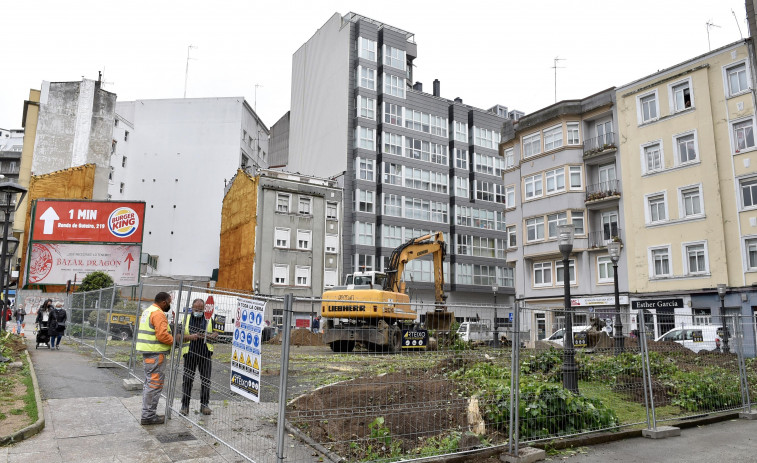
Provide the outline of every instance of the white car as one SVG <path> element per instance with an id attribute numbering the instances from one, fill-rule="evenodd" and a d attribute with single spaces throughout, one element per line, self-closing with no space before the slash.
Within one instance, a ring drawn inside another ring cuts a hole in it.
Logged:
<path id="1" fill-rule="evenodd" d="M 565 329 L 563 328 L 558 330 L 544 340 L 553 342 L 562 346 L 563 345 L 563 341 L 565 334 Z M 578 325 L 580 326 L 573 326 L 571 331 L 575 334 L 576 333 L 580 333 L 588 331 L 591 329 L 591 326 L 584 326 Z"/>
<path id="2" fill-rule="evenodd" d="M 484 342 L 493 340 L 493 335 L 491 330 L 488 325 L 482 322 L 464 322 L 460 324 L 457 332 L 461 340 L 468 342 L 484 341 Z"/>
<path id="3" fill-rule="evenodd" d="M 673 341 L 695 352 L 703 350 L 707 350 L 711 351 L 720 349 L 722 340 L 718 333 L 723 330 L 721 326 L 707 325 L 685 325 L 672 329 L 659 337 L 654 341 Z"/>

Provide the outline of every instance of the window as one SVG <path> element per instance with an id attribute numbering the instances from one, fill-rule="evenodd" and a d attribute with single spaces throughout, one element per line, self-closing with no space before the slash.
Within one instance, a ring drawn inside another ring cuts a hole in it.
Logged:
<path id="1" fill-rule="evenodd" d="M 455 148 L 455 167 L 458 168 L 468 170 L 468 151 L 463 149 Z"/>
<path id="2" fill-rule="evenodd" d="M 295 266 L 295 286 L 306 286 L 304 287 L 310 286 L 310 278 L 311 268 L 308 266 Z"/>
<path id="3" fill-rule="evenodd" d="M 435 116 L 431 115 L 430 118 L 431 134 L 447 138 L 448 124 L 448 119 L 440 116 Z"/>
<path id="4" fill-rule="evenodd" d="M 515 207 L 515 187 L 513 186 L 506 186 L 505 189 L 505 195 L 506 199 L 505 201 L 506 207 L 510 208 Z"/>
<path id="5" fill-rule="evenodd" d="M 641 107 L 641 123 L 649 122 L 657 119 L 658 115 L 657 99 L 657 95 L 655 91 L 655 93 L 640 97 L 638 101 Z"/>
<path id="6" fill-rule="evenodd" d="M 111 164 L 109 171 L 109 180 L 113 180 L 114 168 Z"/>
<path id="7" fill-rule="evenodd" d="M 431 162 L 442 165 L 448 167 L 448 147 L 445 145 L 434 143 L 430 143 L 431 151 Z"/>
<path id="8" fill-rule="evenodd" d="M 375 130 L 373 129 L 358 126 L 356 128 L 355 147 L 370 150 L 375 150 Z"/>
<path id="9" fill-rule="evenodd" d="M 384 105 L 384 122 L 390 124 L 398 126 L 403 126 L 403 115 L 404 109 L 402 106 L 385 102 Z"/>
<path id="10" fill-rule="evenodd" d="M 338 253 L 338 235 L 328 234 L 325 237 L 325 253 Z"/>
<path id="11" fill-rule="evenodd" d="M 562 261 L 555 261 L 556 284 L 564 285 L 564 267 Z M 569 263 L 569 284 L 576 284 L 576 275 L 575 260 L 570 258 Z"/>
<path id="12" fill-rule="evenodd" d="M 376 62 L 377 43 L 375 41 L 363 38 L 364 37 L 358 37 L 358 56 L 365 59 Z"/>
<path id="13" fill-rule="evenodd" d="M 547 215 L 548 231 L 548 238 L 558 238 L 558 226 L 567 224 L 567 212 L 559 212 L 561 213 L 551 214 Z"/>
<path id="14" fill-rule="evenodd" d="M 600 217 L 601 221 L 602 237 L 606 244 L 615 238 L 619 236 L 618 229 L 618 211 L 603 211 Z"/>
<path id="15" fill-rule="evenodd" d="M 337 271 L 332 269 L 324 269 L 324 288 L 331 288 L 338 285 Z"/>
<path id="16" fill-rule="evenodd" d="M 405 79 L 400 77 L 384 73 L 383 75 L 384 87 L 384 93 L 400 98 L 405 98 Z"/>
<path id="17" fill-rule="evenodd" d="M 569 166 L 570 184 L 570 189 L 572 190 L 583 189 L 582 182 L 582 170 L 581 166 Z"/>
<path id="18" fill-rule="evenodd" d="M 289 285 L 289 269 L 288 265 L 283 265 L 275 264 L 273 270 L 273 285 Z"/>
<path id="19" fill-rule="evenodd" d="M 119 123 L 119 120 L 116 118 L 114 121 L 114 127 L 118 127 Z"/>
<path id="20" fill-rule="evenodd" d="M 663 165 L 663 157 L 661 149 L 661 145 L 659 143 L 655 143 L 655 144 L 644 146 L 643 149 L 645 172 L 646 173 L 657 171 L 662 169 Z"/>
<path id="21" fill-rule="evenodd" d="M 729 96 L 733 96 L 740 93 L 748 90 L 748 82 L 745 63 L 740 63 L 740 64 L 727 68 L 725 72 L 727 77 Z"/>
<path id="22" fill-rule="evenodd" d="M 129 131 L 125 131 L 124 134 L 124 141 L 128 141 L 129 135 Z"/>
<path id="23" fill-rule="evenodd" d="M 356 163 L 358 167 L 357 172 L 357 179 L 362 180 L 371 181 L 371 182 L 375 180 L 374 173 L 375 165 L 375 161 L 373 160 L 361 158 L 356 158 Z"/>
<path id="24" fill-rule="evenodd" d="M 542 196 L 543 192 L 542 181 L 542 174 L 536 174 L 536 175 L 525 177 L 524 181 L 525 199 L 530 199 Z"/>
<path id="25" fill-rule="evenodd" d="M 405 157 L 426 161 L 430 161 L 430 142 L 418 139 L 414 139 L 409 137 L 405 137 Z"/>
<path id="26" fill-rule="evenodd" d="M 505 164 L 505 168 L 507 169 L 515 166 L 514 148 L 509 148 L 504 151 Z"/>
<path id="27" fill-rule="evenodd" d="M 612 264 L 611 256 L 602 256 L 597 258 L 598 274 L 598 282 L 603 283 L 614 282 L 614 268 Z"/>
<path id="28" fill-rule="evenodd" d="M 420 131 L 428 133 L 430 132 L 429 118 L 429 114 L 423 113 L 421 111 L 406 109 L 405 112 L 405 127 L 412 130 Z"/>
<path id="29" fill-rule="evenodd" d="M 693 324 L 698 326 L 707 325 L 711 325 L 711 309 L 707 308 L 706 309 L 702 308 L 698 309 L 699 308 L 693 308 Z"/>
<path id="30" fill-rule="evenodd" d="M 120 184 L 120 193 L 124 193 L 125 188 L 125 184 L 126 183 L 122 182 Z"/>
<path id="31" fill-rule="evenodd" d="M 290 195 L 281 193 L 277 193 L 277 202 L 276 211 L 281 212 L 288 213 L 290 209 Z"/>
<path id="32" fill-rule="evenodd" d="M 672 86 L 671 92 L 673 101 L 673 112 L 679 112 L 689 108 L 692 106 L 692 103 L 690 91 L 690 83 L 688 81 Z"/>
<path id="33" fill-rule="evenodd" d="M 358 86 L 366 89 L 376 91 L 376 70 L 368 68 L 362 66 L 358 66 Z"/>
<path id="34" fill-rule="evenodd" d="M 297 249 L 304 250 L 310 250 L 312 246 L 311 247 L 311 242 L 312 232 L 309 230 L 297 230 Z"/>
<path id="35" fill-rule="evenodd" d="M 391 248 L 393 249 L 399 247 L 402 243 L 402 227 L 398 226 L 382 225 L 382 240 L 381 245 L 384 247 Z"/>
<path id="36" fill-rule="evenodd" d="M 474 125 L 474 145 L 488 148 L 495 149 L 499 143 L 500 139 L 500 134 L 492 130 L 476 127 Z"/>
<path id="37" fill-rule="evenodd" d="M 362 96 L 357 96 L 357 113 L 358 117 L 366 118 L 371 120 L 375 120 L 376 100 L 371 98 L 367 98 Z"/>
<path id="38" fill-rule="evenodd" d="M 541 138 L 540 133 L 536 133 L 522 138 L 522 142 L 523 154 L 525 158 L 539 154 L 541 151 Z"/>
<path id="39" fill-rule="evenodd" d="M 383 204 L 384 208 L 384 214 L 389 216 L 400 217 L 402 216 L 402 197 L 398 195 L 390 194 L 383 194 L 384 202 Z"/>
<path id="40" fill-rule="evenodd" d="M 374 223 L 356 222 L 355 225 L 355 233 L 356 243 L 354 244 L 360 245 L 373 246 L 375 245 L 374 238 Z"/>
<path id="41" fill-rule="evenodd" d="M 647 218 L 649 223 L 653 223 L 665 221 L 667 220 L 665 194 L 656 194 L 647 196 L 648 212 L 648 216 Z"/>
<path id="42" fill-rule="evenodd" d="M 698 159 L 695 140 L 695 134 L 690 134 L 679 136 L 675 138 L 675 145 L 677 148 L 677 159 L 680 164 L 684 164 L 697 161 Z"/>
<path id="43" fill-rule="evenodd" d="M 374 204 L 375 192 L 371 191 L 357 189 L 356 192 L 356 207 L 358 212 L 374 213 Z"/>
<path id="44" fill-rule="evenodd" d="M 300 197 L 298 203 L 299 203 L 298 212 L 300 214 L 307 215 L 311 215 L 312 211 L 312 198 Z"/>
<path id="45" fill-rule="evenodd" d="M 562 126 L 557 126 L 544 131 L 544 150 L 548 151 L 562 146 L 563 142 L 562 131 Z"/>
<path id="46" fill-rule="evenodd" d="M 465 198 L 469 198 L 469 183 L 467 178 L 454 176 L 455 184 L 455 196 Z"/>
<path id="47" fill-rule="evenodd" d="M 736 153 L 737 153 L 743 150 L 754 148 L 755 144 L 752 118 L 747 120 L 738 122 L 732 124 L 733 132 L 733 139 Z"/>
<path id="48" fill-rule="evenodd" d="M 571 219 L 575 229 L 574 234 L 577 235 L 585 235 L 584 218 L 584 211 L 571 211 Z"/>
<path id="49" fill-rule="evenodd" d="M 396 69 L 405 70 L 406 61 L 405 56 L 405 51 L 385 45 L 383 45 L 383 63 Z"/>
<path id="50" fill-rule="evenodd" d="M 749 270 L 757 270 L 757 238 L 753 238 L 745 240 L 745 246 L 747 254 L 747 265 Z"/>
<path id="51" fill-rule="evenodd" d="M 686 273 L 690 275 L 699 275 L 709 273 L 707 258 L 707 249 L 705 241 L 699 243 L 684 243 L 683 245 L 685 258 L 685 263 Z"/>
<path id="52" fill-rule="evenodd" d="M 544 217 L 535 217 L 537 218 L 526 219 L 527 238 L 527 242 L 535 241 L 544 239 Z"/>
<path id="53" fill-rule="evenodd" d="M 660 247 L 658 248 L 652 248 L 650 251 L 651 271 L 650 275 L 653 277 L 664 277 L 671 276 L 670 261 L 670 252 L 669 247 Z"/>
<path id="54" fill-rule="evenodd" d="M 466 143 L 468 142 L 468 128 L 467 123 L 463 122 L 454 121 L 455 136 L 454 140 L 459 141 Z"/>
<path id="55" fill-rule="evenodd" d="M 757 206 L 757 178 L 749 178 L 751 179 L 741 180 L 740 185 L 742 200 L 742 206 L 745 208 L 749 208 Z"/>
<path id="56" fill-rule="evenodd" d="M 359 255 L 355 255 L 355 271 L 370 271 L 374 270 L 374 266 L 375 256 L 369 255 L 357 254 Z"/>
<path id="57" fill-rule="evenodd" d="M 386 153 L 395 155 L 402 156 L 403 146 L 403 136 L 391 133 L 384 132 L 382 133 L 383 147 L 383 152 Z"/>
<path id="58" fill-rule="evenodd" d="M 456 244 L 457 244 L 455 252 L 458 255 L 471 255 L 472 252 L 471 247 L 472 236 L 468 235 L 456 235 Z"/>
<path id="59" fill-rule="evenodd" d="M 517 246 L 517 242 L 516 227 L 514 226 L 509 226 L 506 231 L 507 235 L 507 247 L 509 248 L 513 248 Z"/>
<path id="60" fill-rule="evenodd" d="M 546 188 L 546 194 L 553 193 L 563 191 L 565 190 L 565 171 L 562 167 L 557 169 L 545 172 Z"/>
<path id="61" fill-rule="evenodd" d="M 384 165 L 384 172 L 383 183 L 387 184 L 396 185 L 402 185 L 402 175 L 403 167 L 402 165 L 385 162 Z"/>
<path id="62" fill-rule="evenodd" d="M 567 145 L 580 145 L 579 130 L 579 122 L 568 122 L 567 125 Z"/>
<path id="63" fill-rule="evenodd" d="M 533 286 L 552 286 L 552 273 L 551 275 L 552 267 L 551 262 L 537 262 L 533 264 Z"/>
<path id="64" fill-rule="evenodd" d="M 326 218 L 329 219 L 337 219 L 338 217 L 337 213 L 338 209 L 338 207 L 336 203 L 327 203 L 326 206 Z"/>
<path id="65" fill-rule="evenodd" d="M 125 156 L 123 156 L 122 161 L 122 167 L 126 167 L 127 159 L 127 157 Z M 15 170 L 15 163 L 12 163 L 12 169 Z"/>
<path id="66" fill-rule="evenodd" d="M 692 187 L 688 187 L 680 189 L 680 208 L 679 212 L 681 218 L 686 218 L 695 216 L 699 216 L 703 214 L 702 199 L 701 191 L 700 190 L 701 186 L 699 185 Z"/>

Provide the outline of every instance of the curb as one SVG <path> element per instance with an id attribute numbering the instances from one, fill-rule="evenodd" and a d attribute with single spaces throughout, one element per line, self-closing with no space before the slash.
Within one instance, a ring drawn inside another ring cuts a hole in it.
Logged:
<path id="1" fill-rule="evenodd" d="M 34 390 L 37 409 L 38 409 L 38 418 L 36 422 L 10 435 L 6 436 L 0 436 L 0 447 L 19 442 L 29 438 L 37 434 L 43 430 L 45 426 L 44 410 L 41 399 L 41 395 L 36 375 L 28 350 L 25 351 Z"/>

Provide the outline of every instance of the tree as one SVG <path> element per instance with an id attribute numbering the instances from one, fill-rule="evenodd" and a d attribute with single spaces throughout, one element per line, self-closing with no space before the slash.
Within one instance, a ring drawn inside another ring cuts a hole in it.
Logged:
<path id="1" fill-rule="evenodd" d="M 114 286 L 114 281 L 112 277 L 106 273 L 101 271 L 96 271 L 89 274 L 83 279 L 76 292 L 84 292 L 91 291 L 103 288 L 108 288 Z"/>
<path id="2" fill-rule="evenodd" d="M 112 291 L 116 290 L 113 278 L 105 272 L 100 271 L 96 271 L 85 276 L 81 283 L 72 296 L 72 323 L 83 323 L 88 319 L 88 315 L 85 315 L 83 309 L 93 309 L 97 307 L 106 308 L 110 306 L 112 294 Z M 117 290 L 114 303 L 120 301 L 120 295 Z M 101 295 L 93 291 L 107 288 Z M 99 303 L 100 295 L 102 299 L 102 304 Z"/>

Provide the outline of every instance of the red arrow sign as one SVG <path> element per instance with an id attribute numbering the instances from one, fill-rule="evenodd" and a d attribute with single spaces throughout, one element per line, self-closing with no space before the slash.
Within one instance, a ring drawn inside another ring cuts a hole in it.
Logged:
<path id="1" fill-rule="evenodd" d="M 209 295 L 207 299 L 205 304 L 204 317 L 206 320 L 210 320 L 212 317 L 214 310 L 214 300 L 212 295 Z"/>
<path id="2" fill-rule="evenodd" d="M 131 253 L 130 253 L 126 256 L 125 260 L 127 263 L 127 271 L 130 270 L 130 266 L 134 259 Z"/>

